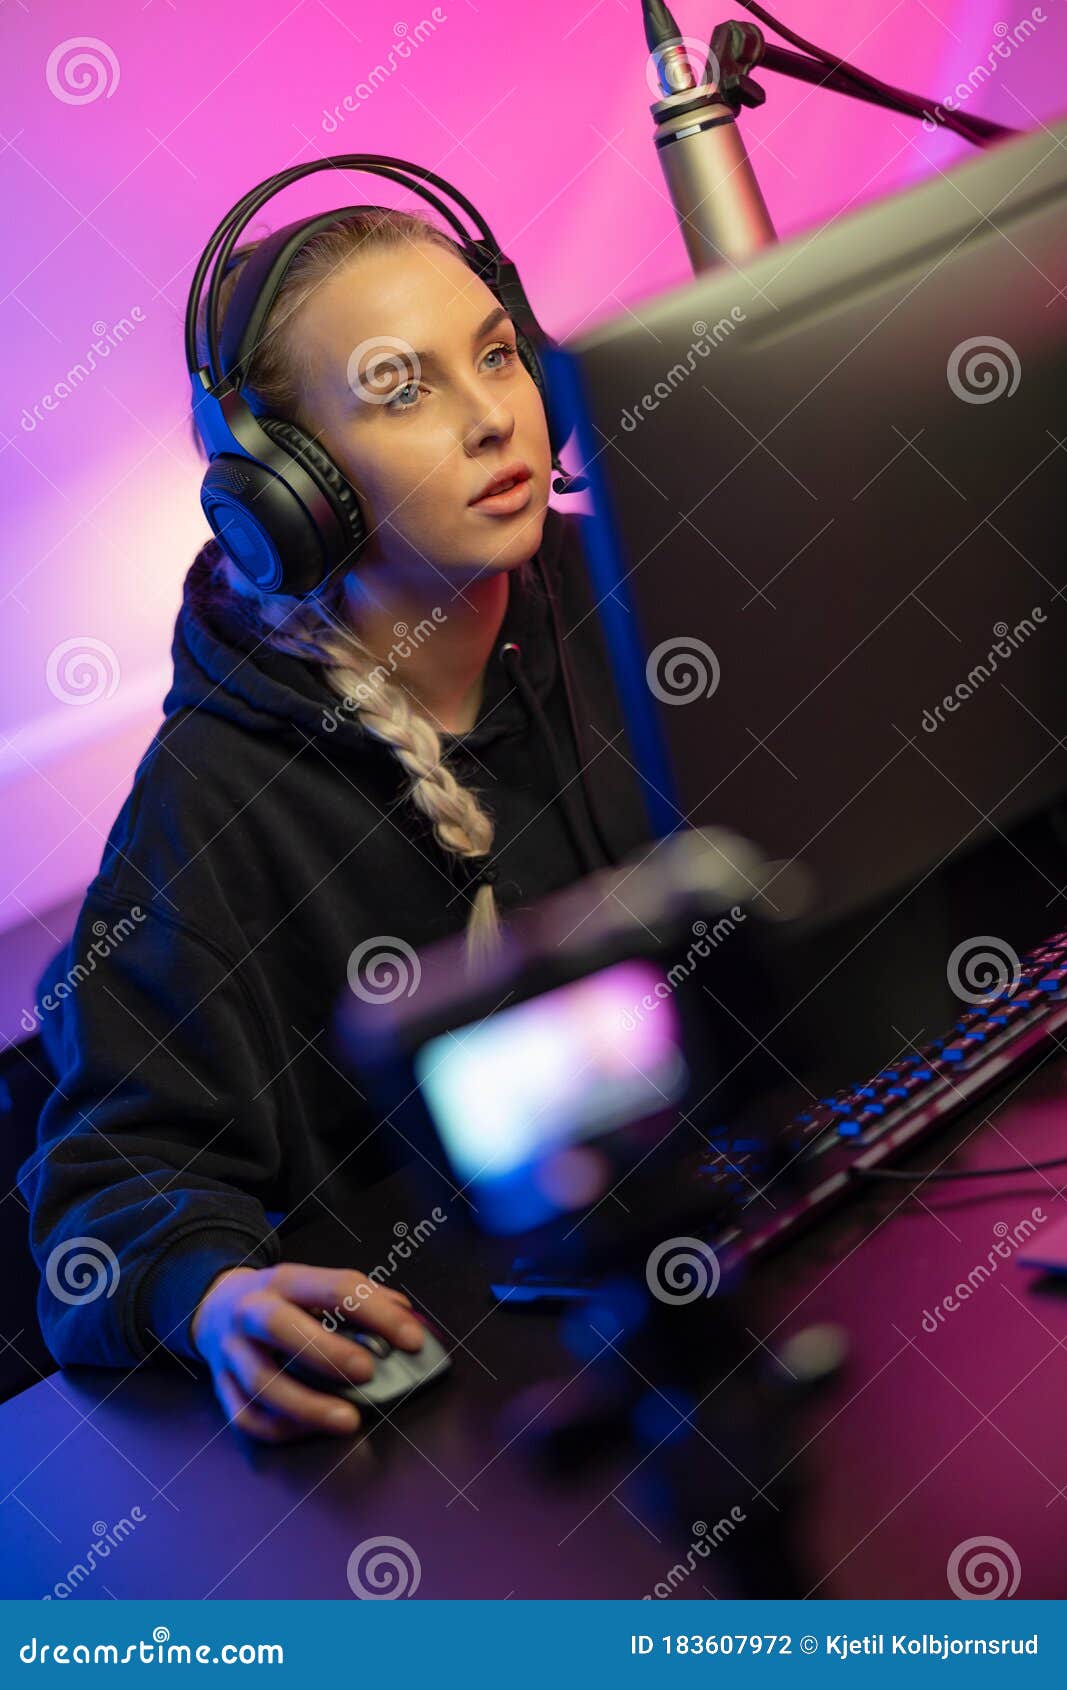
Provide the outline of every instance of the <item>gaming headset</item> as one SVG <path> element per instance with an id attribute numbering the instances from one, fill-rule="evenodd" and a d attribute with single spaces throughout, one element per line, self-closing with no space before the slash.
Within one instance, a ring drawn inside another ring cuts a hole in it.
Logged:
<path id="1" fill-rule="evenodd" d="M 210 460 L 199 491 L 202 507 L 217 540 L 236 565 L 260 590 L 304 597 L 356 561 L 367 539 L 366 523 L 354 488 L 321 446 L 290 421 L 257 411 L 241 392 L 252 353 L 292 260 L 311 236 L 345 218 L 377 208 L 351 205 L 290 223 L 264 238 L 244 262 L 226 312 L 220 345 L 218 317 L 219 288 L 242 230 L 271 198 L 290 185 L 321 170 L 358 169 L 396 180 L 434 206 L 455 232 L 462 256 L 508 311 L 515 326 L 518 355 L 539 389 L 546 412 L 553 467 L 561 471 L 557 456 L 570 431 L 554 407 L 540 353 L 555 344 L 538 323 L 513 263 L 503 254 L 487 224 L 465 196 L 429 170 L 387 155 L 336 155 L 279 172 L 245 194 L 215 229 L 193 276 L 185 322 L 185 343 L 195 426 Z M 207 366 L 200 367 L 197 349 L 197 321 L 205 276 L 214 258 L 207 305 Z M 474 236 L 425 183 L 446 192 L 477 228 Z M 552 483 L 556 492 L 581 489 L 583 480 L 565 477 Z"/>

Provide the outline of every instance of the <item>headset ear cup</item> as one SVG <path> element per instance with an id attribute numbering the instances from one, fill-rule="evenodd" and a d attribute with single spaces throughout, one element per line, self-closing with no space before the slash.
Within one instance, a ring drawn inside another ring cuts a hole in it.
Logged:
<path id="1" fill-rule="evenodd" d="M 318 484 L 339 517 L 351 545 L 360 547 L 366 538 L 366 526 L 355 490 L 327 453 L 297 425 L 280 418 L 265 416 L 258 419 L 267 436 L 286 449 Z"/>
<path id="2" fill-rule="evenodd" d="M 306 510 L 285 485 L 261 463 L 239 455 L 224 453 L 212 458 L 204 474 L 200 490 L 200 502 L 218 543 L 244 575 L 263 592 L 286 591 L 287 566 L 295 553 L 311 553 L 314 535 L 300 532 L 311 527 Z"/>
<path id="3" fill-rule="evenodd" d="M 204 475 L 200 493 L 203 509 L 221 546 L 260 591 L 303 597 L 320 587 L 335 571 L 352 566 L 367 536 L 357 494 L 326 453 L 297 426 L 278 417 L 257 417 L 261 432 L 303 468 L 335 519 L 324 533 L 321 511 L 313 512 L 286 481 L 266 463 L 227 452 L 212 459 Z"/>
<path id="4" fill-rule="evenodd" d="M 366 523 L 355 490 L 327 453 L 295 423 L 277 417 L 261 416 L 258 420 L 264 432 L 296 460 L 316 484 L 338 517 L 345 539 L 344 569 L 354 565 L 367 537 Z M 318 580 L 311 583 L 318 586 L 323 578 L 321 559 L 327 550 L 320 537 L 318 545 Z M 298 579 L 305 580 L 309 571 L 305 569 L 292 571 Z M 292 589 L 303 593 L 311 590 L 311 585 Z M 312 523 L 313 532 L 318 535 L 318 528 Z"/>

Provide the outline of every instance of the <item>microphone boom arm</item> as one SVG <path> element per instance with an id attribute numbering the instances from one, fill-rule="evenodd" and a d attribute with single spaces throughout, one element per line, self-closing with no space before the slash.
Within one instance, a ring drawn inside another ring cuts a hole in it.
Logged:
<path id="1" fill-rule="evenodd" d="M 728 263 L 736 266 L 778 239 L 736 120 L 742 106 L 759 107 L 766 95 L 751 73 L 757 65 L 923 120 L 924 126 L 947 127 L 978 146 L 989 145 L 1019 132 L 975 116 L 929 108 L 919 96 L 897 89 L 830 55 L 777 23 L 759 6 L 741 1 L 805 51 L 794 51 L 767 43 L 760 27 L 747 21 L 728 21 L 715 27 L 699 79 L 690 62 L 686 45 L 664 0 L 643 0 L 645 34 L 663 94 L 650 108 L 655 124 L 654 141 L 695 275 Z"/>

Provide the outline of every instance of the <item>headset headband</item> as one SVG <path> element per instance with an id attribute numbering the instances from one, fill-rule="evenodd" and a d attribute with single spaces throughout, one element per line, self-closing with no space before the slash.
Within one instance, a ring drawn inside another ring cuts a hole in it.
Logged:
<path id="1" fill-rule="evenodd" d="M 324 169 L 358 169 L 396 181 L 431 204 L 452 227 L 463 244 L 474 249 L 483 246 L 486 258 L 497 260 L 505 284 L 509 278 L 502 272 L 514 269 L 505 258 L 484 218 L 463 193 L 426 168 L 386 155 L 335 155 L 277 173 L 244 195 L 216 227 L 199 262 L 190 289 L 185 328 L 186 361 L 190 376 L 199 368 L 195 327 L 207 268 L 217 259 L 209 287 L 207 312 L 208 370 L 212 386 L 237 371 L 228 366 L 220 350 L 217 319 L 220 284 L 240 235 L 266 203 L 285 188 Z M 236 340 L 242 360 L 247 357 L 256 338 L 237 331 L 241 316 L 236 310 L 226 316 L 234 325 L 225 342 L 232 348 Z M 455 213 L 423 184 L 430 183 L 447 193 L 478 229 L 478 236 L 472 238 Z M 275 242 L 301 224 L 291 224 L 262 243 Z M 334 210 L 322 220 L 324 227 L 343 214 Z M 251 309 L 251 287 L 242 297 Z M 271 267 L 264 258 L 261 276 Z M 238 287 L 232 305 L 237 305 Z M 297 239 L 293 251 L 303 242 Z"/>

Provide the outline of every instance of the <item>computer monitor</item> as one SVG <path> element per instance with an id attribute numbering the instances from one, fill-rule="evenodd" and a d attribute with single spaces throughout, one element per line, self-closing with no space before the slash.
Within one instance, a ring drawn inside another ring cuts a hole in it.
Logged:
<path id="1" fill-rule="evenodd" d="M 961 943 L 991 937 L 1011 951 L 1067 924 L 1067 864 L 1057 810 L 1067 777 L 1067 122 L 992 146 L 948 172 L 640 304 L 565 342 L 549 364 L 555 398 L 575 421 L 594 506 L 587 555 L 653 832 L 724 824 L 751 838 L 776 859 L 805 862 L 814 879 L 808 945 L 797 971 L 793 1006 L 825 1040 L 828 1026 L 852 1029 L 825 1053 L 828 1080 L 836 1064 L 886 1060 L 923 1026 L 928 1038 L 962 1011 L 948 962 Z"/>

